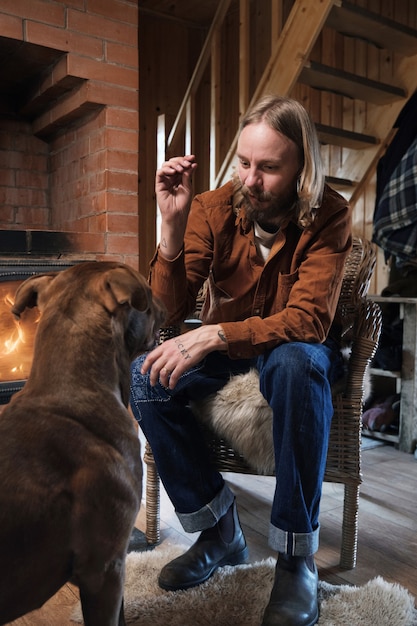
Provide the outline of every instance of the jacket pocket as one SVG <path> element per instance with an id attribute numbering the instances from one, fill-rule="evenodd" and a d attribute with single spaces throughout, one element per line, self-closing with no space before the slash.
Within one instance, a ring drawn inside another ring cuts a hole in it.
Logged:
<path id="1" fill-rule="evenodd" d="M 290 295 L 292 289 L 294 285 L 298 280 L 299 275 L 297 270 L 290 274 L 279 274 L 278 279 L 277 292 L 275 302 L 275 309 L 274 313 L 280 312 L 285 308 L 288 302 Z"/>
<path id="2" fill-rule="evenodd" d="M 242 291 L 234 296 L 215 283 L 212 274 L 210 274 L 207 283 L 207 290 L 201 314 L 201 318 L 208 324 L 243 320 L 250 316 L 253 302 L 253 295 L 252 290 Z"/>

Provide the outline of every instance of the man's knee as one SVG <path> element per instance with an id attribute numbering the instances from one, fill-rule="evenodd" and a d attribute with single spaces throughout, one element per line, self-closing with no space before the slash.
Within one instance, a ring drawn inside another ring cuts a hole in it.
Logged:
<path id="1" fill-rule="evenodd" d="M 293 377 L 301 381 L 301 376 L 310 371 L 314 360 L 314 349 L 312 349 L 312 344 L 308 344 L 300 342 L 283 343 L 260 358 L 260 374 L 264 373 L 267 376 L 279 377 L 282 379 L 283 375 L 287 380 Z"/>

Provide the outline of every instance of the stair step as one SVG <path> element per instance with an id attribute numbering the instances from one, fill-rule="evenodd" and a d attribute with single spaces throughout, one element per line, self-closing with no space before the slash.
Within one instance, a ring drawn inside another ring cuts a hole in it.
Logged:
<path id="1" fill-rule="evenodd" d="M 347 192 L 351 194 L 355 188 L 355 184 L 352 180 L 346 179 L 330 176 L 326 176 L 325 181 L 333 188 L 338 191 L 343 191 Z"/>
<path id="2" fill-rule="evenodd" d="M 360 76 L 313 61 L 309 61 L 302 71 L 299 78 L 299 82 L 321 90 L 380 105 L 387 104 L 406 98 L 407 94 L 405 90 L 399 87 L 383 83 Z"/>
<path id="3" fill-rule="evenodd" d="M 354 149 L 361 149 L 370 147 L 379 144 L 379 139 L 373 136 L 355 132 L 318 123 L 315 124 L 320 142 L 324 144 L 336 145 L 342 147 Z"/>
<path id="4" fill-rule="evenodd" d="M 326 25 L 346 35 L 360 38 L 379 47 L 395 51 L 407 56 L 411 56 L 417 53 L 417 31 L 410 27 L 362 8 L 344 0 L 342 0 L 339 6 L 334 6 L 331 11 L 326 22 Z"/>

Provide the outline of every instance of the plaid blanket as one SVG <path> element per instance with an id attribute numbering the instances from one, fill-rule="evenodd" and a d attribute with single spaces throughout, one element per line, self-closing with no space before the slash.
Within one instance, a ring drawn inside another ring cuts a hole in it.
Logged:
<path id="1" fill-rule="evenodd" d="M 385 251 L 385 257 L 395 256 L 398 267 L 410 262 L 415 262 L 417 258 L 417 137 L 408 149 L 395 169 L 391 177 L 385 186 L 375 210 L 373 222 L 373 235 L 372 240 Z"/>

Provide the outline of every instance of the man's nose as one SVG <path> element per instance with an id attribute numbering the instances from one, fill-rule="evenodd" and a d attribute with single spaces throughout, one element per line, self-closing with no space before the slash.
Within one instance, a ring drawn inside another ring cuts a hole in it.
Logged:
<path id="1" fill-rule="evenodd" d="M 247 175 L 245 179 L 245 183 L 247 187 L 252 188 L 257 188 L 262 187 L 262 178 L 260 172 L 255 168 L 251 168 L 251 169 L 247 171 Z"/>

